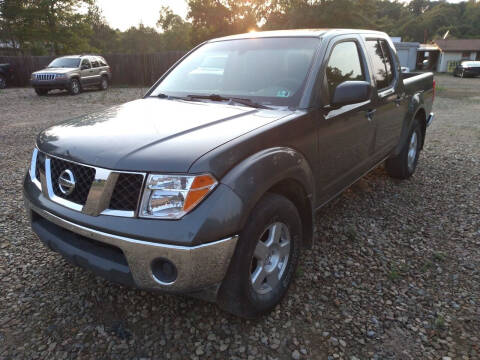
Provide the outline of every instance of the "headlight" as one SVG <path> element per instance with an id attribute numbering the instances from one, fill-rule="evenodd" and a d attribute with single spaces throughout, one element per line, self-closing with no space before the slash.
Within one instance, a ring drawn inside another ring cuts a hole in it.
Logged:
<path id="1" fill-rule="evenodd" d="M 142 199 L 139 216 L 149 218 L 178 219 L 182 217 L 194 208 L 214 189 L 217 184 L 216 180 L 213 176 L 206 174 L 194 176 L 172 175 L 158 175 L 152 174 L 148 176 L 146 185 Z"/>
<path id="2" fill-rule="evenodd" d="M 66 74 L 56 74 L 55 77 L 58 78 L 66 78 L 67 77 Z"/>

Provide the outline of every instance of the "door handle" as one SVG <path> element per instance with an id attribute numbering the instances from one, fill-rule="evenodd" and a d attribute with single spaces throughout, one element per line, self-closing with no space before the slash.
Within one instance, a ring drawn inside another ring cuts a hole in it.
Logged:
<path id="1" fill-rule="evenodd" d="M 368 121 L 372 121 L 374 116 L 376 112 L 376 109 L 369 109 L 371 110 L 367 110 L 365 115 L 366 115 Z"/>

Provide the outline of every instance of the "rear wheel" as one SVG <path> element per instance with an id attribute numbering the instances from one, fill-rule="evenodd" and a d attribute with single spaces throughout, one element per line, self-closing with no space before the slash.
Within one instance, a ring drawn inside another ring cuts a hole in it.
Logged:
<path id="1" fill-rule="evenodd" d="M 99 86 L 100 90 L 107 90 L 109 86 L 109 82 L 107 76 L 102 76 L 100 85 Z"/>
<path id="2" fill-rule="evenodd" d="M 74 78 L 70 80 L 70 81 L 68 90 L 71 95 L 77 95 L 81 92 L 81 88 L 79 80 L 75 78 Z"/>
<path id="3" fill-rule="evenodd" d="M 282 299 L 292 281 L 298 261 L 300 251 L 302 235 L 302 229 L 300 216 L 294 204 L 286 198 L 280 195 L 267 193 L 255 207 L 250 216 L 246 226 L 242 232 L 226 276 L 219 291 L 218 303 L 224 310 L 245 318 L 255 318 L 272 310 Z"/>
<path id="4" fill-rule="evenodd" d="M 47 89 L 35 88 L 35 91 L 37 95 L 41 96 L 45 96 L 48 92 L 49 90 Z"/>
<path id="5" fill-rule="evenodd" d="M 422 141 L 423 141 L 421 127 L 419 120 L 415 119 L 407 140 L 398 156 L 386 160 L 386 169 L 389 175 L 395 178 L 402 179 L 406 179 L 412 176 L 415 171 L 420 153 Z"/>
<path id="6" fill-rule="evenodd" d="M 0 89 L 5 89 L 7 85 L 6 80 L 6 78 L 2 75 L 0 75 Z"/>

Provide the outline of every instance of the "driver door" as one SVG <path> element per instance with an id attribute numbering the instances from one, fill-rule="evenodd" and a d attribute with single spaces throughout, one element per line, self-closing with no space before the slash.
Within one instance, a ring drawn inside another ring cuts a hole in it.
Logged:
<path id="1" fill-rule="evenodd" d="M 337 86 L 345 81 L 364 81 L 372 83 L 368 73 L 368 67 L 361 43 L 357 37 L 348 36 L 334 39 L 328 47 L 326 57 L 319 77 L 322 108 L 319 112 L 318 119 L 319 124 L 318 147 L 318 167 L 317 186 L 320 204 L 325 202 L 349 186 L 367 171 L 372 165 L 372 159 L 374 148 L 375 126 L 373 120 L 374 111 L 371 100 L 345 105 L 338 108 L 333 108 L 329 105 Z"/>

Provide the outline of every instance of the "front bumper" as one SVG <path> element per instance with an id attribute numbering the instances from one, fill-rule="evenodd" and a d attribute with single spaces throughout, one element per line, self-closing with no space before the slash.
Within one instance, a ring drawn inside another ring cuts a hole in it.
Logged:
<path id="1" fill-rule="evenodd" d="M 160 290 L 168 292 L 191 293 L 219 284 L 224 278 L 237 243 L 238 236 L 233 236 L 206 244 L 188 247 L 150 242 L 103 232 L 71 222 L 36 206 L 26 198 L 25 204 L 32 223 L 32 228 L 42 242 L 52 249 L 60 253 L 68 260 L 74 264 L 91 270 L 95 273 L 110 280 L 127 285 L 149 290 Z M 165 283 L 154 275 L 153 264 L 159 259 L 167 259 L 176 266 L 177 277 L 173 282 Z"/>
<path id="2" fill-rule="evenodd" d="M 432 111 L 432 114 L 431 112 L 427 118 L 426 127 L 428 128 L 434 120 L 435 119 L 435 115 Z"/>
<path id="3" fill-rule="evenodd" d="M 56 78 L 52 80 L 40 80 L 34 79 L 30 80 L 31 86 L 35 88 L 48 89 L 64 89 L 68 87 L 69 82 L 69 78 Z"/>

